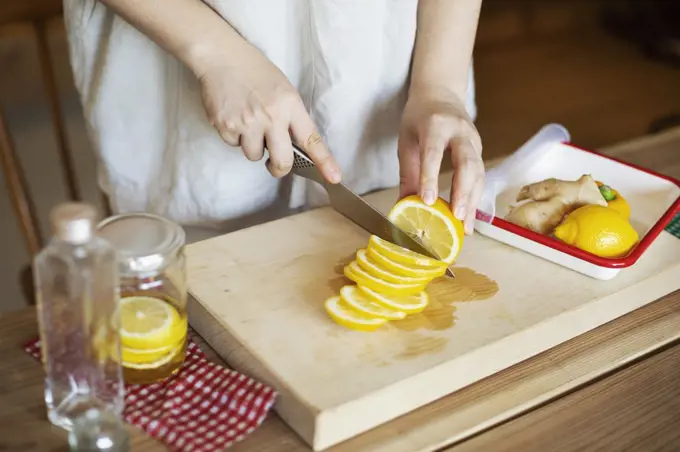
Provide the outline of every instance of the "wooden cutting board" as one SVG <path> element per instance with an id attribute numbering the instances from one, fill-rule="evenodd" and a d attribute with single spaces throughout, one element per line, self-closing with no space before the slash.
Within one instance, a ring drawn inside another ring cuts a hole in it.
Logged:
<path id="1" fill-rule="evenodd" d="M 368 234 L 328 207 L 322 208 L 191 245 L 187 248 L 190 292 L 195 299 L 190 306 L 190 323 L 229 364 L 276 387 L 281 394 L 275 408 L 281 417 L 316 450 L 325 449 L 515 364 L 644 305 L 680 288 L 680 241 L 664 231 L 637 264 L 610 281 L 597 281 L 479 235 L 467 239 L 457 264 L 458 285 L 446 281 L 433 284 L 434 311 L 408 324 L 392 325 L 372 334 L 348 331 L 328 320 L 322 302 L 348 282 L 339 273 L 343 264 L 368 242 Z M 367 196 L 368 200 L 381 210 L 387 211 L 397 198 L 394 189 Z M 224 330 L 214 329 L 215 319 Z"/>

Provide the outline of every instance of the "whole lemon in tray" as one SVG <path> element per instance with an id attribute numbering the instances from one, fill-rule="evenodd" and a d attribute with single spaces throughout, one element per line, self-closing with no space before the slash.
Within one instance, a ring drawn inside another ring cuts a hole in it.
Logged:
<path id="1" fill-rule="evenodd" d="M 612 258 L 621 257 L 627 254 L 639 240 L 638 234 L 625 217 L 618 212 L 610 208 L 597 205 L 587 205 L 577 209 L 568 215 L 561 224 L 556 227 L 554 231 L 555 237 L 568 244 L 601 257 Z"/>
<path id="2" fill-rule="evenodd" d="M 599 181 L 596 181 L 598 188 L 599 186 L 600 191 L 607 202 L 609 208 L 614 210 L 621 214 L 625 219 L 629 219 L 631 210 L 630 206 L 625 198 L 618 192 L 614 189 L 607 185 L 606 185 Z"/>

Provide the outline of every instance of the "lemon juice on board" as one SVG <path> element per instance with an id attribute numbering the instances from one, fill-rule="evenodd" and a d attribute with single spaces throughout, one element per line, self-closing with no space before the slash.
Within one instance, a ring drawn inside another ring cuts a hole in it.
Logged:
<path id="1" fill-rule="evenodd" d="M 145 384 L 160 381 L 176 373 L 184 362 L 186 354 L 188 326 L 186 308 L 187 294 L 184 249 L 185 235 L 180 226 L 156 215 L 137 213 L 114 216 L 99 224 L 99 233 L 117 248 L 121 278 L 119 311 L 120 321 L 121 362 L 126 383 Z"/>

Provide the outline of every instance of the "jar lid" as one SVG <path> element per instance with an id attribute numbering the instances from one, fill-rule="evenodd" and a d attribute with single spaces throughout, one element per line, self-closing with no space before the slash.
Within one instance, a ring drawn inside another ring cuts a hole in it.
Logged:
<path id="1" fill-rule="evenodd" d="M 117 250 L 121 266 L 121 273 L 126 274 L 147 273 L 159 271 L 176 258 L 176 253 L 185 244 L 185 233 L 181 226 L 157 215 L 145 213 L 130 213 L 113 216 L 99 223 L 98 228 L 99 235 L 113 245 Z"/>

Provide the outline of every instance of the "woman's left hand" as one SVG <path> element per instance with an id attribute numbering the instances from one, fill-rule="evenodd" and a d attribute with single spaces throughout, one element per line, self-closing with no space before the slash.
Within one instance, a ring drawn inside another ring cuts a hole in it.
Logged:
<path id="1" fill-rule="evenodd" d="M 484 166 L 481 155 L 482 151 L 481 139 L 459 96 L 446 88 L 412 88 L 403 113 L 399 138 L 398 151 L 400 167 L 400 198 L 417 193 L 426 204 L 434 203 L 438 195 L 438 179 L 444 151 L 450 149 L 454 172 L 451 189 L 451 206 L 455 216 L 464 222 L 466 234 L 472 234 L 477 205 L 481 199 L 484 183 Z"/>

